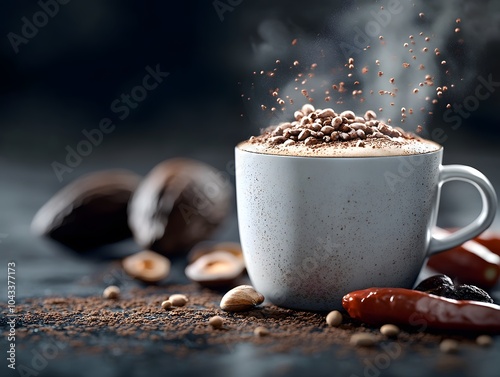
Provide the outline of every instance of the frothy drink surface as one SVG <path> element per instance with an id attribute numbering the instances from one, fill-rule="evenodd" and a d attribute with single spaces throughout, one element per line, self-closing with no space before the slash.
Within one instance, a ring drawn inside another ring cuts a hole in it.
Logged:
<path id="1" fill-rule="evenodd" d="M 311 104 L 305 104 L 301 110 L 295 112 L 293 121 L 269 127 L 260 135 L 238 144 L 239 148 L 246 151 L 267 154 L 313 157 L 356 157 L 412 155 L 433 152 L 441 149 L 440 145 L 398 128 L 394 128 L 377 119 L 373 111 L 368 111 L 362 116 L 357 116 L 351 111 L 337 113 L 332 109 L 315 109 Z"/>

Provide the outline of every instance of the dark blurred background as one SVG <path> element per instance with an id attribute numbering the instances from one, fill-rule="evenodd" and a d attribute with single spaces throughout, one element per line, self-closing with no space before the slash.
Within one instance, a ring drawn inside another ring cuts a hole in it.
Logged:
<path id="1" fill-rule="evenodd" d="M 309 61 L 319 60 L 320 50 L 334 60 L 327 63 L 332 67 L 342 67 L 345 60 L 340 53 L 340 42 L 355 46 L 356 25 L 363 30 L 366 23 L 377 19 L 371 13 L 386 1 L 250 1 L 246 0 L 196 1 L 191 2 L 66 0 L 60 2 L 43 0 L 39 2 L 6 2 L 0 16 L 2 41 L 0 51 L 0 99 L 1 149 L 3 158 L 52 162 L 65 156 L 65 146 L 77 144 L 82 138 L 82 130 L 96 128 L 102 118 L 109 117 L 116 121 L 116 130 L 92 154 L 105 159 L 113 145 L 133 137 L 134 143 L 122 143 L 123 153 L 151 142 L 166 146 L 172 142 L 187 147 L 197 143 L 229 150 L 239 140 L 257 131 L 259 118 L 252 112 L 264 101 L 265 83 L 256 89 L 263 95 L 246 105 L 240 96 L 252 78 L 251 72 L 271 67 L 276 59 L 307 55 Z M 478 74 L 487 77 L 489 73 L 499 82 L 500 4 L 495 1 L 480 0 L 473 3 L 453 0 L 442 6 L 402 0 L 399 7 L 404 10 L 395 15 L 387 27 L 382 26 L 380 34 L 390 41 L 410 35 L 413 23 L 428 34 L 436 33 L 435 39 L 453 72 L 453 78 L 459 88 L 450 99 L 459 102 L 474 91 Z M 110 108 L 111 102 L 141 83 L 146 66 L 157 67 L 171 74 L 122 120 Z M 463 121 L 460 131 L 472 133 L 476 130 L 496 134 L 500 117 L 494 106 L 499 103 L 500 95 L 497 90 Z M 461 46 L 457 44 L 458 37 L 452 34 L 456 15 L 462 18 L 460 37 L 465 41 Z M 442 122 L 443 103 L 435 107 L 434 122 Z M 54 15 L 45 15 L 41 2 L 51 9 Z M 300 47 L 293 48 L 290 41 L 299 37 Z M 418 21 L 418 12 L 425 12 L 425 21 Z M 283 74 L 278 84 L 284 85 L 287 79 Z M 456 136 L 454 131 L 447 141 L 451 144 Z M 378 41 L 370 40 L 374 51 Z"/>
<path id="2" fill-rule="evenodd" d="M 446 147 L 445 162 L 471 165 L 483 171 L 500 191 L 498 136 L 500 90 L 493 83 L 488 98 L 477 100 L 478 76 L 495 83 L 500 81 L 500 5 L 497 0 L 455 0 L 437 4 L 421 1 L 268 1 L 260 0 L 152 1 L 44 0 L 5 2 L 0 13 L 0 230 L 3 252 L 9 258 L 38 258 L 57 255 L 53 244 L 40 242 L 29 233 L 29 224 L 36 210 L 65 184 L 87 172 L 106 168 L 123 167 L 145 174 L 157 163 L 169 157 L 187 156 L 203 160 L 232 176 L 233 149 L 236 143 L 256 133 L 276 118 L 260 110 L 260 104 L 271 101 L 267 91 L 277 85 L 288 89 L 293 74 L 283 68 L 273 80 L 251 72 L 272 69 L 277 59 L 288 65 L 298 58 L 303 65 L 319 62 L 318 77 L 335 82 L 345 78 L 343 67 L 347 57 L 341 46 L 352 46 L 358 67 L 369 63 L 375 73 L 374 59 L 385 61 L 385 79 L 393 76 L 405 86 L 400 64 L 403 55 L 402 42 L 422 30 L 442 52 L 442 57 L 418 54 L 438 82 L 455 83 L 456 89 L 436 105 L 425 103 L 432 116 L 422 115 L 403 126 L 413 131 L 417 124 L 424 124 L 424 135 L 432 137 L 432 129 L 441 128 L 438 141 Z M 459 183 L 447 185 L 443 192 L 441 226 L 462 226 L 477 214 L 479 195 L 469 186 Z M 67 170 L 56 174 L 54 162 L 64 164 L 70 149 L 75 150 L 87 132 L 97 128 L 108 117 L 113 128 L 89 153 Z M 370 21 L 378 23 L 384 44 L 374 35 L 367 39 L 372 48 L 364 53 L 356 41 L 357 30 L 365 30 Z M 153 90 L 135 89 L 151 71 L 169 72 Z M 445 103 L 461 104 L 474 108 L 463 116 L 446 112 Z M 237 240 L 237 226 L 234 217 L 218 237 Z M 397 9 L 386 26 L 379 7 L 390 9 Z M 142 100 L 125 105 L 122 95 L 131 93 Z M 438 62 L 445 57 L 452 75 L 447 77 Z M 412 97 L 396 97 L 396 109 Z M 378 107 L 378 99 L 361 106 Z M 460 34 L 453 31 L 459 25 Z"/>
<path id="3" fill-rule="evenodd" d="M 226 141 L 229 146 L 257 130 L 249 125 L 255 118 L 241 99 L 242 88 L 238 83 L 252 80 L 250 72 L 272 66 L 275 59 L 284 59 L 294 54 L 306 54 L 314 62 L 314 51 L 322 49 L 339 60 L 330 66 L 342 67 L 343 61 L 339 53 L 340 41 L 354 46 L 355 25 L 361 28 L 376 16 L 369 14 L 386 2 L 349 1 L 271 1 L 232 0 L 183 2 L 68 0 L 41 2 L 7 2 L 0 16 L 2 40 L 0 54 L 0 111 L 2 156 L 25 160 L 31 156 L 48 161 L 63 157 L 65 145 L 78 142 L 82 137 L 81 130 L 96 127 L 103 117 L 118 118 L 110 109 L 110 103 L 142 82 L 146 66 L 157 66 L 171 74 L 136 107 L 126 119 L 118 121 L 116 130 L 96 152 L 105 155 L 105 150 L 116 140 L 132 136 L 137 145 L 153 141 L 166 145 L 173 139 L 187 146 L 201 142 L 211 145 L 220 145 Z M 427 34 L 436 33 L 443 52 L 453 69 L 455 82 L 466 81 L 453 99 L 459 101 L 474 91 L 478 75 L 498 77 L 500 26 L 500 6 L 498 2 L 483 0 L 475 2 L 451 1 L 444 5 L 431 5 L 401 0 L 401 11 L 381 33 L 387 39 L 411 34 L 412 20 Z M 497 132 L 495 125 L 500 118 L 494 108 L 500 97 L 497 91 L 463 122 L 462 130 Z M 464 40 L 463 47 L 457 45 L 452 26 L 457 15 L 461 15 L 461 36 Z M 425 24 L 414 21 L 420 11 L 425 11 Z M 293 38 L 300 38 L 303 47 L 291 48 Z M 249 105 L 257 110 L 263 97 Z M 42 3 L 53 11 L 51 15 L 41 7 Z M 442 104 L 434 109 L 439 114 Z"/>

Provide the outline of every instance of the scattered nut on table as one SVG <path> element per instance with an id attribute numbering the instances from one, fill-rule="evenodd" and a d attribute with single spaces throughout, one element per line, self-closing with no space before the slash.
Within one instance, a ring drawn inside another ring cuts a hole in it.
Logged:
<path id="1" fill-rule="evenodd" d="M 144 250 L 123 259 L 122 264 L 126 273 L 135 278 L 145 282 L 154 283 L 158 282 L 164 279 L 169 275 L 171 264 L 169 259 L 155 252 L 147 250 Z"/>
<path id="2" fill-rule="evenodd" d="M 172 296 L 171 294 L 167 301 L 171 302 L 172 306 L 181 307 L 186 305 L 189 300 L 188 297 L 182 294 L 173 294 Z"/>
<path id="3" fill-rule="evenodd" d="M 223 318 L 217 315 L 209 318 L 208 323 L 211 326 L 215 329 L 219 329 L 222 328 L 224 322 Z"/>
<path id="4" fill-rule="evenodd" d="M 382 326 L 381 325 L 380 331 L 382 334 L 388 337 L 395 337 L 399 335 L 400 331 L 399 327 L 395 325 L 391 324 L 386 324 Z"/>
<path id="5" fill-rule="evenodd" d="M 439 346 L 440 350 L 444 353 L 457 353 L 459 349 L 459 342 L 453 339 L 445 339 L 443 340 L 442 340 Z"/>
<path id="6" fill-rule="evenodd" d="M 225 294 L 222 298 L 220 304 L 221 309 L 227 311 L 231 312 L 244 311 L 250 310 L 264 301 L 264 296 L 256 291 L 252 286 L 248 285 L 241 285 L 232 289 Z"/>
<path id="7" fill-rule="evenodd" d="M 370 347 L 375 345 L 377 340 L 375 336 L 369 333 L 356 333 L 351 336 L 350 340 L 350 344 L 354 345 L 355 346 L 366 347 Z"/>
<path id="8" fill-rule="evenodd" d="M 481 335 L 476 338 L 476 344 L 477 344 L 484 347 L 488 347 L 492 345 L 493 343 L 493 339 L 491 336 L 487 335 Z"/>
<path id="9" fill-rule="evenodd" d="M 240 244 L 235 242 L 221 242 L 203 241 L 198 243 L 188 252 L 187 259 L 190 264 L 194 262 L 203 255 L 208 254 L 214 251 L 220 251 L 220 250 L 228 252 L 239 258 L 243 261 L 243 254 L 242 249 Z"/>
<path id="10" fill-rule="evenodd" d="M 222 250 L 216 250 L 201 256 L 186 267 L 185 272 L 186 276 L 191 280 L 207 287 L 213 287 L 226 286 L 235 282 L 242 274 L 245 269 L 244 262 L 242 258 L 236 256 L 230 252 Z"/>
<path id="11" fill-rule="evenodd" d="M 172 302 L 168 300 L 166 300 L 161 303 L 161 305 L 162 309 L 167 310 L 171 309 L 172 307 Z"/>
<path id="12" fill-rule="evenodd" d="M 328 315 L 326 317 L 326 323 L 331 327 L 335 327 L 339 326 L 342 322 L 343 318 L 341 313 L 339 311 L 335 310 L 328 313 Z"/>
<path id="13" fill-rule="evenodd" d="M 111 285 L 104 289 L 103 293 L 103 297 L 107 299 L 118 299 L 120 296 L 120 288 L 114 285 Z"/>
<path id="14" fill-rule="evenodd" d="M 254 329 L 254 334 L 259 337 L 261 337 L 266 336 L 270 334 L 270 332 L 267 328 L 262 326 L 259 326 Z"/>

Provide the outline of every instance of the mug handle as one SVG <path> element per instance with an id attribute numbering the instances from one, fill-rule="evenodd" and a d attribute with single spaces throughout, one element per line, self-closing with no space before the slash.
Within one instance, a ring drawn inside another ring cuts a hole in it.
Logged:
<path id="1" fill-rule="evenodd" d="M 496 214 L 497 206 L 497 197 L 494 189 L 492 185 L 485 175 L 472 167 L 461 165 L 450 165 L 442 166 L 441 164 L 439 175 L 439 186 L 449 181 L 455 180 L 459 180 L 467 182 L 475 186 L 481 195 L 482 203 L 482 208 L 481 212 L 470 224 L 443 238 L 436 238 L 434 234 L 432 235 L 428 250 L 428 256 L 436 253 L 456 247 L 480 234 L 490 226 L 493 221 Z"/>

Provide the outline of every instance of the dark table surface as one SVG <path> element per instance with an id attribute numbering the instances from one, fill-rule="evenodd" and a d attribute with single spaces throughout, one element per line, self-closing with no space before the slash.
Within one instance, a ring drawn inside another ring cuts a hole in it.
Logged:
<path id="1" fill-rule="evenodd" d="M 98 155 L 91 156 L 62 183 L 58 182 L 47 161 L 18 160 L 0 157 L 0 216 L 1 302 L 7 302 L 6 275 L 7 261 L 16 262 L 16 300 L 21 303 L 25 298 L 44 296 L 79 296 L 100 295 L 106 282 L 101 278 L 110 268 L 113 259 L 140 250 L 131 241 L 123 242 L 109 250 L 106 258 L 97 257 L 87 258 L 78 255 L 51 241 L 30 235 L 29 225 L 34 214 L 45 201 L 67 182 L 87 172 L 105 168 L 124 167 L 144 174 L 157 163 L 166 158 L 182 155 L 204 160 L 232 177 L 231 164 L 233 157 L 233 147 L 212 149 L 202 147 L 186 151 L 180 146 L 166 148 L 159 141 L 146 147 L 132 144 L 123 152 L 123 143 L 106 146 L 106 160 Z M 89 354 L 70 347 L 65 348 L 37 372 L 37 376 L 97 376 L 202 375 L 227 376 L 299 375 L 394 376 L 448 376 L 498 376 L 500 369 L 500 338 L 496 336 L 494 345 L 489 348 L 467 346 L 456 355 L 443 355 L 436 346 L 423 353 L 405 352 L 392 360 L 387 368 L 373 370 L 368 367 L 378 354 L 366 357 L 350 351 L 340 358 L 335 347 L 313 355 L 304 355 L 299 352 L 283 353 L 270 353 L 255 344 L 243 343 L 209 353 L 194 353 L 184 360 L 160 351 L 143 340 L 144 351 L 140 354 L 123 352 L 112 354 Z M 478 213 L 479 197 L 466 183 L 444 186 L 439 224 L 443 226 L 463 226 Z M 465 144 L 455 143 L 446 151 L 445 163 L 461 163 L 476 167 L 489 177 L 498 191 L 500 191 L 500 155 L 494 146 L 474 149 L 472 153 L 464 153 Z M 222 240 L 238 241 L 236 214 L 234 208 L 232 214 L 213 238 Z M 17 364 L 30 365 L 35 351 L 42 345 L 35 342 L 18 345 Z M 179 282 L 186 281 L 182 271 L 182 262 L 174 265 L 173 279 Z M 1 374 L 23 375 L 7 368 L 7 361 L 2 357 Z M 500 290 L 498 286 L 492 293 L 496 301 L 500 302 Z M 491 228 L 500 230 L 500 222 L 498 216 Z M 6 354 L 6 338 L 1 340 L 3 356 Z M 2 312 L 2 331 L 6 329 L 5 317 Z M 104 337 L 102 342 L 114 342 Z"/>

